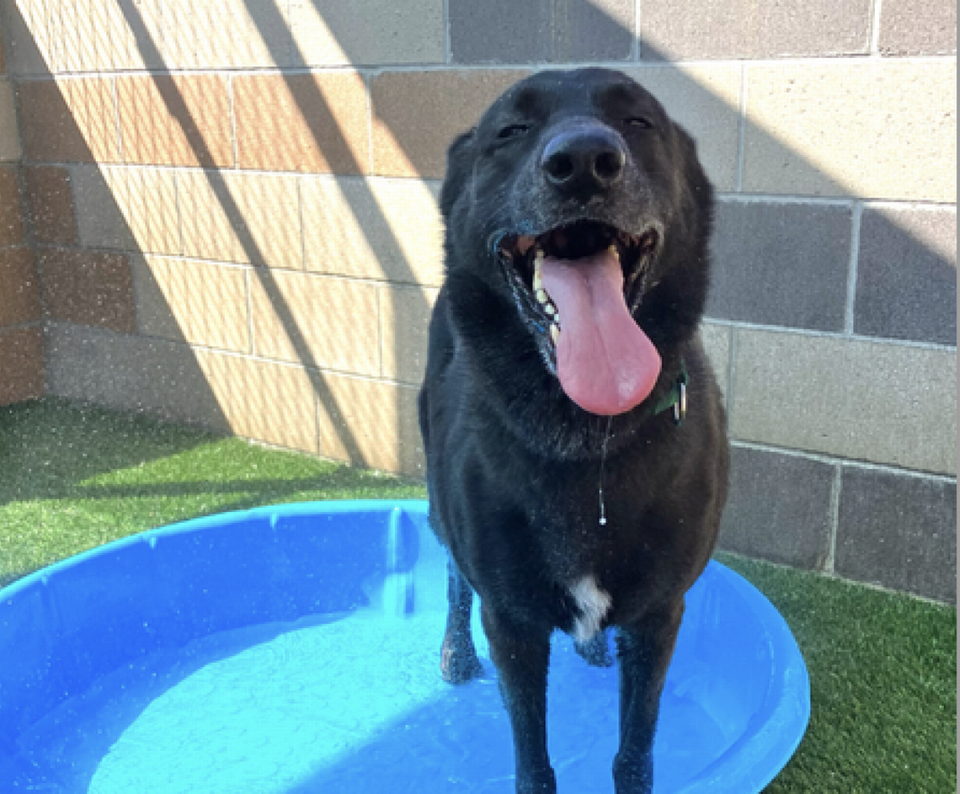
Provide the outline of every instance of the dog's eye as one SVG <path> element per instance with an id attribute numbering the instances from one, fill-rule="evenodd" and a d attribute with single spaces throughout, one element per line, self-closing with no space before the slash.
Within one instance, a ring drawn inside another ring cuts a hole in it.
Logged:
<path id="1" fill-rule="evenodd" d="M 498 138 L 501 140 L 505 140 L 522 136 L 529 132 L 531 126 L 522 124 L 514 124 L 503 128 L 499 133 Z"/>
<path id="2" fill-rule="evenodd" d="M 626 123 L 630 128 L 649 130 L 654 128 L 653 122 L 644 117 L 633 117 L 626 119 Z"/>

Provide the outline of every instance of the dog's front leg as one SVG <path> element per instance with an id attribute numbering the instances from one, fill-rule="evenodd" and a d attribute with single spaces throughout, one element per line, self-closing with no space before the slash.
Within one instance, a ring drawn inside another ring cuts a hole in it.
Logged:
<path id="1" fill-rule="evenodd" d="M 683 611 L 682 601 L 675 610 L 646 617 L 640 624 L 622 629 L 617 637 L 618 655 L 620 662 L 620 708 L 621 742 L 613 767 L 616 794 L 650 794 L 653 786 L 653 770 L 652 751 L 662 692 L 667 672 L 673 653 Z"/>
<path id="2" fill-rule="evenodd" d="M 556 783 L 547 752 L 546 733 L 546 689 L 550 650 L 550 628 L 517 624 L 504 615 L 496 613 L 481 602 L 481 613 L 485 632 L 490 643 L 491 655 L 498 672 L 501 693 L 510 718 L 514 738 L 517 794 L 556 794 Z"/>
<path id="3" fill-rule="evenodd" d="M 444 680 L 453 684 L 465 683 L 481 675 L 482 667 L 477 655 L 472 637 L 470 624 L 473 599 L 473 590 L 452 559 L 448 563 L 448 619 L 441 652 L 441 669 Z"/>

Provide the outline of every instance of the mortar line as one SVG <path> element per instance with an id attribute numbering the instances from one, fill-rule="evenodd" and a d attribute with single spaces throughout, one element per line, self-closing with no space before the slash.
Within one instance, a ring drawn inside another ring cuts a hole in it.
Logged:
<path id="1" fill-rule="evenodd" d="M 835 463 L 833 480 L 831 487 L 829 506 L 829 532 L 827 554 L 823 564 L 823 569 L 826 573 L 835 574 L 836 553 L 839 525 L 840 500 L 842 485 L 842 465 Z"/>
<path id="2" fill-rule="evenodd" d="M 378 360 L 377 362 L 379 375 L 377 376 L 381 378 L 386 377 L 385 366 L 386 354 L 385 356 L 386 338 L 384 331 L 385 324 L 384 311 L 384 298 L 383 294 L 384 290 L 378 288 L 375 291 L 375 295 L 377 318 L 377 332 L 378 336 L 377 353 Z"/>
<path id="3" fill-rule="evenodd" d="M 92 70 L 84 71 L 16 75 L 16 81 L 31 82 L 61 79 L 87 79 L 117 76 L 148 77 L 171 76 L 204 76 L 229 74 L 239 77 L 248 76 L 281 75 L 285 76 L 345 72 L 366 72 L 375 75 L 387 72 L 411 72 L 460 70 L 465 71 L 498 71 L 575 69 L 592 67 L 621 68 L 632 63 L 626 59 L 608 61 L 557 62 L 547 61 L 503 63 L 458 64 L 437 62 L 409 63 L 354 63 L 285 67 L 276 66 L 233 68 L 120 69 L 113 71 Z M 640 66 L 648 69 L 711 67 L 719 68 L 744 65 L 771 68 L 803 66 L 836 66 L 875 65 L 877 58 L 869 54 L 849 54 L 837 56 L 810 56 L 774 59 L 698 59 L 666 61 L 641 61 Z M 889 61 L 891 65 L 940 63 L 951 64 L 955 62 L 956 55 L 908 55 L 892 59 L 882 58 L 884 63 Z"/>
<path id="4" fill-rule="evenodd" d="M 851 249 L 846 286 L 847 290 L 845 305 L 844 326 L 845 334 L 851 337 L 855 336 L 855 317 L 860 249 L 863 211 L 864 208 L 862 202 L 854 202 L 853 209 L 851 235 Z"/>
<path id="5" fill-rule="evenodd" d="M 703 320 L 710 324 L 723 327 L 730 327 L 744 330 L 783 334 L 837 341 L 851 341 L 893 347 L 911 348 L 937 352 L 956 353 L 956 347 L 937 343 L 894 338 L 878 337 L 855 334 L 851 336 L 843 332 L 828 332 L 796 327 L 770 325 L 706 316 Z"/>
<path id="6" fill-rule="evenodd" d="M 729 355 L 727 365 L 727 390 L 725 403 L 725 409 L 729 420 L 732 415 L 735 405 L 736 378 L 737 372 L 736 363 L 738 351 L 739 339 L 739 333 L 737 328 L 731 326 L 729 340 Z"/>
<path id="7" fill-rule="evenodd" d="M 877 592 L 918 601 L 944 609 L 954 609 L 954 605 L 909 591 L 893 589 L 873 582 L 852 578 L 848 578 L 835 574 L 829 574 L 821 570 L 800 567 L 772 561 L 766 558 L 751 556 L 719 547 L 717 551 L 726 556 L 749 561 L 760 562 L 766 565 L 782 570 L 787 570 L 819 577 L 844 584 L 853 587 L 861 587 Z M 250 442 L 258 445 L 262 442 Z"/>
<path id="8" fill-rule="evenodd" d="M 833 466 L 838 466 L 939 482 L 945 484 L 955 484 L 958 478 L 954 475 L 922 470 L 899 467 L 892 464 L 877 463 L 853 458 L 844 458 L 840 456 L 800 449 L 780 446 L 743 439 L 731 438 L 730 442 L 733 447 L 782 455 L 788 457 L 797 458 Z"/>
<path id="9" fill-rule="evenodd" d="M 443 16 L 444 38 L 444 62 L 449 65 L 453 63 L 452 48 L 451 23 L 450 14 L 450 0 L 444 0 L 442 10 Z"/>
<path id="10" fill-rule="evenodd" d="M 369 276 L 358 276 L 340 273 L 315 271 L 292 267 L 283 267 L 206 258 L 196 255 L 143 251 L 94 245 L 82 247 L 82 250 L 94 253 L 149 256 L 153 259 L 186 262 L 227 269 L 252 270 L 265 270 L 317 279 L 325 279 L 357 285 L 365 285 L 377 288 L 387 288 L 392 290 L 439 291 L 441 284 L 380 279 Z M 44 244 L 35 246 L 39 250 L 77 250 L 78 246 L 67 246 L 56 244 Z"/>
<path id="11" fill-rule="evenodd" d="M 178 344 L 183 344 L 193 350 L 211 353 L 227 357 L 243 359 L 259 363 L 273 365 L 305 372 L 316 372 L 368 383 L 403 388 L 415 391 L 419 389 L 419 384 L 376 375 L 363 374 L 351 371 L 321 366 L 310 367 L 287 360 L 268 357 L 260 354 L 250 354 L 235 350 L 214 347 L 198 343 L 190 343 L 163 337 L 138 334 L 136 338 L 145 339 L 150 339 Z"/>
<path id="12" fill-rule="evenodd" d="M 720 191 L 716 194 L 717 200 L 745 204 L 757 203 L 763 204 L 831 206 L 836 207 L 850 207 L 857 198 L 808 196 L 791 194 L 774 194 L 743 192 L 726 192 Z"/>
<path id="13" fill-rule="evenodd" d="M 179 257 L 186 258 L 186 241 L 182 207 L 179 174 L 175 173 L 173 178 L 174 184 L 174 194 L 177 217 L 178 242 L 180 251 Z"/>
<path id="14" fill-rule="evenodd" d="M 743 330 L 758 331 L 781 334 L 791 334 L 797 336 L 837 341 L 851 341 L 893 347 L 911 348 L 937 352 L 956 353 L 956 347 L 937 343 L 888 337 L 879 337 L 855 334 L 851 336 L 843 332 L 829 332 L 797 327 L 769 325 L 705 316 L 704 321 L 711 324 L 726 327 L 733 327 Z"/>
<path id="15" fill-rule="evenodd" d="M 254 325 L 253 318 L 252 295 L 252 287 L 251 282 L 252 268 L 247 268 L 244 273 L 245 295 L 247 314 L 248 335 L 249 335 L 248 351 L 250 355 L 255 355 L 257 351 Z"/>
<path id="16" fill-rule="evenodd" d="M 882 14 L 882 8 L 883 0 L 874 0 L 873 11 L 870 50 L 871 55 L 877 56 L 881 56 L 880 49 L 880 41 Z"/>
<path id="17" fill-rule="evenodd" d="M 292 179 L 302 178 L 333 182 L 346 181 L 401 183 L 412 182 L 438 186 L 443 182 L 441 178 L 384 174 L 335 174 L 316 172 L 302 172 L 249 168 L 207 168 L 194 165 L 177 165 L 142 163 L 79 163 L 74 161 L 34 160 L 23 158 L 21 163 L 25 166 L 59 167 L 68 168 L 76 165 L 94 167 L 102 171 L 144 170 L 179 173 L 233 173 L 246 175 Z M 816 206 L 851 207 L 858 201 L 866 206 L 884 209 L 906 209 L 926 211 L 956 211 L 957 204 L 953 202 L 910 198 L 861 198 L 854 196 L 823 197 L 812 195 L 717 191 L 717 200 L 742 203 L 793 204 Z"/>
<path id="18" fill-rule="evenodd" d="M 314 392 L 313 398 L 314 402 L 315 423 L 316 431 L 316 446 L 318 455 L 322 457 L 324 450 L 323 439 L 323 435 L 321 427 L 321 401 L 319 395 Z"/>
<path id="19" fill-rule="evenodd" d="M 305 210 L 303 192 L 303 181 L 302 176 L 296 179 L 297 198 L 298 210 L 298 220 L 300 227 L 300 247 L 301 251 L 300 262 L 301 268 L 305 273 L 307 270 L 307 252 L 306 241 L 305 218 Z"/>

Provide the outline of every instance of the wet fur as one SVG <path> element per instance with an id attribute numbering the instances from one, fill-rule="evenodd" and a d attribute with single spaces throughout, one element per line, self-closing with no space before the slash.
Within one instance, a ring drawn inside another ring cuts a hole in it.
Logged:
<path id="1" fill-rule="evenodd" d="M 428 367 L 420 398 L 420 419 L 426 454 L 432 526 L 451 554 L 450 615 L 442 655 L 443 675 L 456 684 L 481 673 L 468 628 L 472 590 L 480 596 L 482 618 L 515 736 L 518 792 L 555 792 L 556 785 L 545 747 L 545 689 L 551 632 L 572 631 L 583 614 L 570 588 L 588 575 L 611 601 L 600 627 L 615 626 L 621 678 L 621 747 L 613 766 L 618 794 L 650 792 L 653 776 L 651 751 L 660 695 L 683 610 L 683 596 L 702 571 L 712 552 L 726 492 L 727 446 L 720 395 L 697 334 L 709 285 L 708 246 L 714 198 L 690 137 L 669 119 L 655 99 L 625 76 L 601 69 L 568 73 L 541 73 L 507 92 L 475 128 L 452 144 L 441 201 L 446 227 L 446 278 L 431 321 Z M 607 525 L 598 523 L 598 476 L 608 418 L 586 413 L 564 395 L 508 287 L 489 241 L 502 229 L 533 235 L 582 214 L 620 224 L 641 218 L 662 224 L 664 238 L 646 295 L 634 317 L 659 350 L 664 366 L 654 393 L 639 407 L 612 419 L 604 479 Z M 545 183 L 538 163 L 550 137 L 582 119 L 610 126 L 626 141 L 629 167 L 622 184 L 587 203 L 562 199 Z M 683 360 L 689 375 L 689 411 L 679 428 L 669 412 L 654 414 L 652 408 L 673 386 Z M 619 126 L 627 112 L 653 119 L 655 129 L 638 131 Z M 505 145 L 497 131 L 519 119 L 531 129 Z M 580 649 L 595 662 L 604 662 L 603 647 L 595 641 Z"/>

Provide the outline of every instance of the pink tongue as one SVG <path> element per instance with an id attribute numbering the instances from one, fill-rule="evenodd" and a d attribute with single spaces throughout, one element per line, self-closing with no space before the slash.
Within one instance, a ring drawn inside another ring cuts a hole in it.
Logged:
<path id="1" fill-rule="evenodd" d="M 620 263 L 612 251 L 606 251 L 574 261 L 545 258 L 541 272 L 544 288 L 556 306 L 560 317 L 561 333 L 557 348 L 558 375 L 564 392 L 584 410 L 601 415 L 614 415 L 626 412 L 642 402 L 654 388 L 661 369 L 660 356 L 651 341 L 637 325 L 628 311 L 623 292 L 623 276 Z"/>

